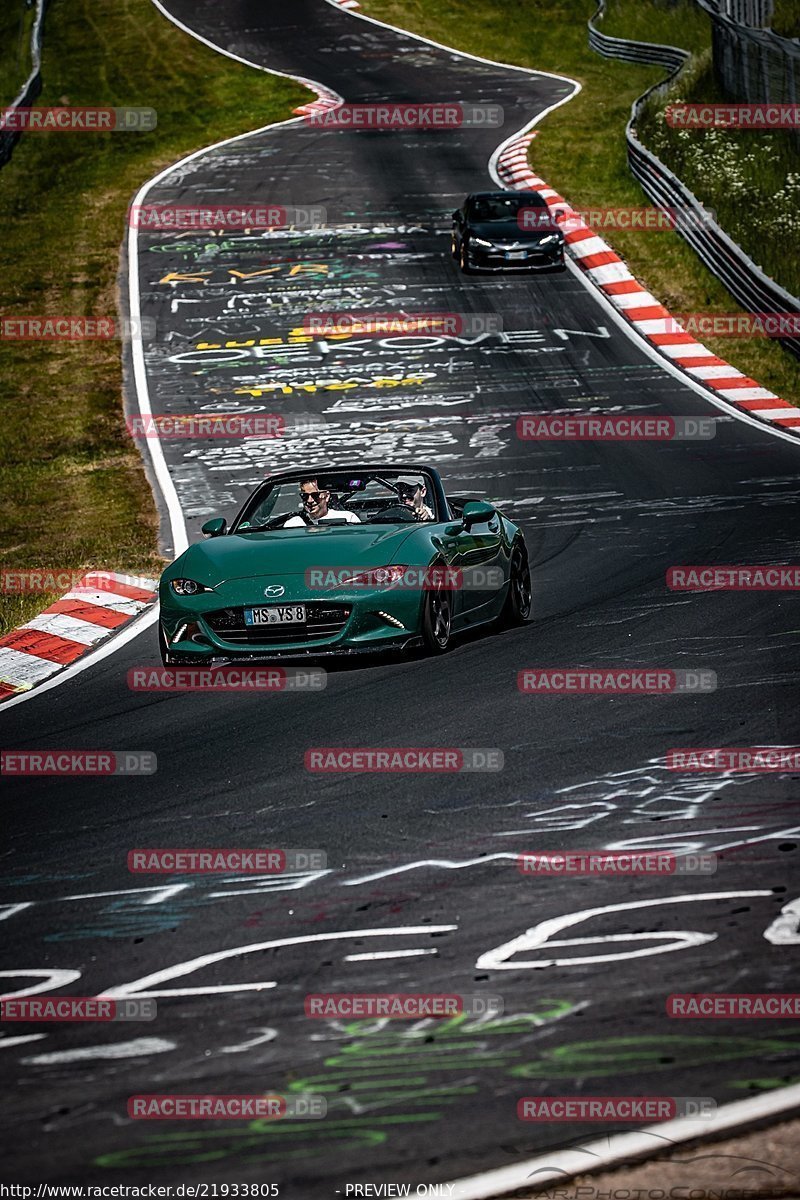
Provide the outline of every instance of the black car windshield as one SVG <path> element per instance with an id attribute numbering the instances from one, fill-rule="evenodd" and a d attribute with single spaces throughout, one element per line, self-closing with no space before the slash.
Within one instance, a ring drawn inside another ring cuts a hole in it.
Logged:
<path id="1" fill-rule="evenodd" d="M 516 221 L 518 214 L 522 209 L 542 206 L 546 212 L 548 208 L 536 197 L 509 194 L 508 196 L 488 197 L 474 197 L 471 202 L 469 212 L 469 218 L 477 222 Z"/>
<path id="2" fill-rule="evenodd" d="M 299 476 L 266 484 L 254 493 L 231 532 L 242 533 L 288 528 L 314 527 L 322 525 L 396 524 L 438 520 L 437 503 L 431 477 L 425 472 L 374 471 L 376 472 L 332 474 L 324 477 Z"/>

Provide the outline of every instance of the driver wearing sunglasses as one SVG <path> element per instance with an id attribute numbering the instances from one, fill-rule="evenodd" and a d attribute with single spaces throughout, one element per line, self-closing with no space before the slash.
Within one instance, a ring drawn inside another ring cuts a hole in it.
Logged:
<path id="1" fill-rule="evenodd" d="M 317 478 L 301 480 L 300 487 L 300 499 L 302 506 L 302 513 L 291 517 L 284 523 L 283 528 L 307 525 L 317 525 L 320 521 L 335 519 L 343 520 L 349 523 L 360 523 L 360 519 L 356 513 L 342 509 L 337 509 L 329 507 L 330 497 L 330 491 L 320 487 Z"/>
<path id="2" fill-rule="evenodd" d="M 427 491 L 423 477 L 400 475 L 395 482 L 399 502 L 405 507 L 412 509 L 416 521 L 432 521 L 436 518 L 431 507 L 424 503 Z"/>

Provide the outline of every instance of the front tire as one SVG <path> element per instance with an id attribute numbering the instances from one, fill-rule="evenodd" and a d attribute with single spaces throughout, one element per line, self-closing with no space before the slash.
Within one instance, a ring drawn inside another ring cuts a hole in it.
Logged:
<path id="1" fill-rule="evenodd" d="M 472 274 L 472 269 L 469 263 L 468 258 L 466 243 L 464 239 L 462 239 L 460 248 L 459 261 L 459 265 L 463 274 Z"/>
<path id="2" fill-rule="evenodd" d="M 532 593 L 530 569 L 526 550 L 523 545 L 517 543 L 512 552 L 508 592 L 500 620 L 504 627 L 518 626 L 526 623 L 530 615 L 532 603 Z"/>
<path id="3" fill-rule="evenodd" d="M 421 636 L 425 650 L 430 654 L 436 655 L 446 653 L 452 644 L 452 594 L 441 586 L 424 593 Z"/>

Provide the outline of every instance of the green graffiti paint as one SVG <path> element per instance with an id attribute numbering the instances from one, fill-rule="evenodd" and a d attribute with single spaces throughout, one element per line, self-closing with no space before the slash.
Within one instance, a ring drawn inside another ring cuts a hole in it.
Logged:
<path id="1" fill-rule="evenodd" d="M 652 1071 L 668 1070 L 679 1064 L 683 1068 L 752 1057 L 760 1062 L 768 1054 L 797 1053 L 797 1031 L 787 1030 L 769 1038 L 690 1035 L 618 1037 L 560 1045 L 543 1051 L 539 1058 L 515 1066 L 510 1073 L 514 1078 L 535 1079 L 617 1076 Z"/>
<path id="2" fill-rule="evenodd" d="M 340 1152 L 357 1150 L 366 1153 L 386 1141 L 393 1127 L 439 1121 L 447 1107 L 479 1091 L 472 1083 L 440 1082 L 441 1073 L 485 1069 L 507 1070 L 519 1058 L 519 1037 L 529 1035 L 573 1012 L 576 1006 L 567 1000 L 542 998 L 540 1010 L 480 1020 L 461 1014 L 445 1021 L 422 1021 L 410 1027 L 396 1021 L 376 1028 L 374 1022 L 354 1021 L 333 1028 L 332 1034 L 338 1044 L 324 1060 L 320 1072 L 289 1082 L 286 1092 L 324 1094 L 328 1103 L 328 1117 L 323 1121 L 254 1121 L 239 1129 L 233 1128 L 169 1132 L 149 1137 L 142 1145 L 103 1155 L 94 1160 L 97 1166 L 111 1168 L 186 1166 L 235 1159 L 238 1164 L 275 1162 L 323 1156 L 333 1141 Z M 378 1115 L 380 1109 L 403 1107 L 400 1113 Z"/>
<path id="3" fill-rule="evenodd" d="M 335 1142 L 340 1150 L 373 1148 L 384 1143 L 388 1135 L 379 1126 L 409 1124 L 436 1119 L 429 1115 L 399 1115 L 371 1119 L 369 1128 L 358 1117 L 335 1121 L 275 1122 L 253 1121 L 241 1130 L 207 1130 L 190 1133 L 172 1133 L 155 1136 L 145 1145 L 100 1156 L 94 1160 L 96 1166 L 115 1168 L 184 1166 L 215 1162 L 234 1157 L 238 1164 L 285 1161 L 319 1156 L 327 1151 L 326 1143 Z M 291 1144 L 270 1149 L 264 1140 L 277 1135 L 285 1138 Z M 248 1154 L 249 1149 L 259 1150 L 258 1154 Z"/>
<path id="4" fill-rule="evenodd" d="M 789 1075 L 782 1077 L 773 1077 L 733 1080 L 728 1081 L 727 1086 L 733 1089 L 744 1090 L 752 1092 L 757 1091 L 768 1091 L 800 1083 L 800 1075 Z"/>

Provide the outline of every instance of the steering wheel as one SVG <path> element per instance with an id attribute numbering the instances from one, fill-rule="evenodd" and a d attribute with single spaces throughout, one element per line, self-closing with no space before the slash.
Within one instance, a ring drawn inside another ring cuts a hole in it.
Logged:
<path id="1" fill-rule="evenodd" d="M 393 521 L 408 522 L 414 522 L 416 518 L 412 509 L 400 504 L 394 504 L 386 507 L 375 514 L 372 519 L 374 521 L 385 519 Z"/>

